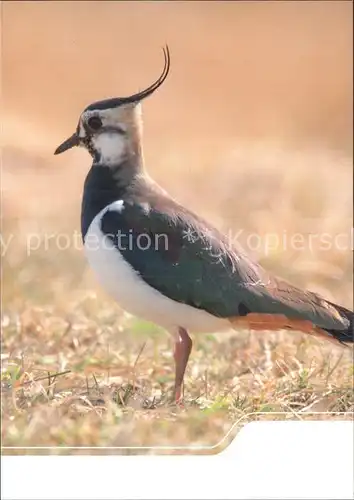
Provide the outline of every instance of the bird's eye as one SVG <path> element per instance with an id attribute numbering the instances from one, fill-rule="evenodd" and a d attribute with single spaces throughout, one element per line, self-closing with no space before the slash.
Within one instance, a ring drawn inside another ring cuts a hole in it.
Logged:
<path id="1" fill-rule="evenodd" d="M 97 130 L 101 128 L 102 124 L 102 123 L 101 119 L 97 116 L 91 116 L 87 121 L 88 126 L 93 130 Z"/>

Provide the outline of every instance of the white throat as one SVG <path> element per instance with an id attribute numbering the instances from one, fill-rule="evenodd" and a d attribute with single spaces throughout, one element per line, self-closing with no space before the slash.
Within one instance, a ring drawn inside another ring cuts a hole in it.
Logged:
<path id="1" fill-rule="evenodd" d="M 113 132 L 103 132 L 92 138 L 93 146 L 98 153 L 100 158 L 99 163 L 108 165 L 113 164 L 117 164 L 121 162 L 125 153 L 126 147 L 126 139 L 121 134 Z"/>

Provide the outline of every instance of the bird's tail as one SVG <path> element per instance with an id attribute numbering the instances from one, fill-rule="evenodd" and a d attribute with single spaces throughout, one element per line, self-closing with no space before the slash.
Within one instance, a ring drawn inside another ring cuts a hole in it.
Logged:
<path id="1" fill-rule="evenodd" d="M 348 344 L 353 344 L 354 340 L 354 313 L 343 307 L 321 298 L 322 302 L 322 307 L 325 306 L 327 311 L 331 311 L 333 316 L 337 318 L 339 316 L 347 321 L 343 322 L 344 324 L 348 322 L 348 326 L 342 328 L 332 329 L 327 329 L 322 326 L 320 327 L 314 322 L 308 319 L 296 319 L 277 313 L 248 313 L 243 316 L 228 318 L 234 328 L 245 326 L 253 330 L 273 330 L 286 329 L 300 331 L 313 336 L 323 338 L 336 344 L 340 344 L 345 347 Z"/>
<path id="2" fill-rule="evenodd" d="M 327 329 L 323 329 L 328 333 L 335 339 L 341 343 L 348 344 L 352 344 L 354 341 L 354 313 L 351 311 L 343 307 L 331 302 L 326 300 L 326 302 L 337 310 L 340 315 L 344 317 L 349 321 L 349 326 L 345 329 L 341 330 Z"/>

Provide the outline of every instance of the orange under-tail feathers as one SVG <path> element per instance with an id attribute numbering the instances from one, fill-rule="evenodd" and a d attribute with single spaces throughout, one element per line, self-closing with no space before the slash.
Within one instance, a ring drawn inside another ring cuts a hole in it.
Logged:
<path id="1" fill-rule="evenodd" d="M 316 337 L 323 338 L 334 343 L 335 344 L 345 346 L 342 341 L 337 339 L 330 333 L 318 327 L 308 320 L 290 319 L 283 315 L 259 313 L 249 313 L 248 315 L 228 318 L 233 328 L 245 328 L 256 331 L 263 330 L 293 330 L 302 332 Z"/>

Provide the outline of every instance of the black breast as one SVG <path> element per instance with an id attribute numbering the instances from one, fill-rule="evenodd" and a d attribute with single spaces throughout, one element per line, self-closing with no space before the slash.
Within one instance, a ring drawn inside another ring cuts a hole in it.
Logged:
<path id="1" fill-rule="evenodd" d="M 108 205 L 115 201 L 123 198 L 126 189 L 118 182 L 117 183 L 116 172 L 112 168 L 101 165 L 93 165 L 90 170 L 86 178 L 84 185 L 81 212 L 81 225 L 82 239 L 84 240 L 89 227 L 96 215 Z"/>

